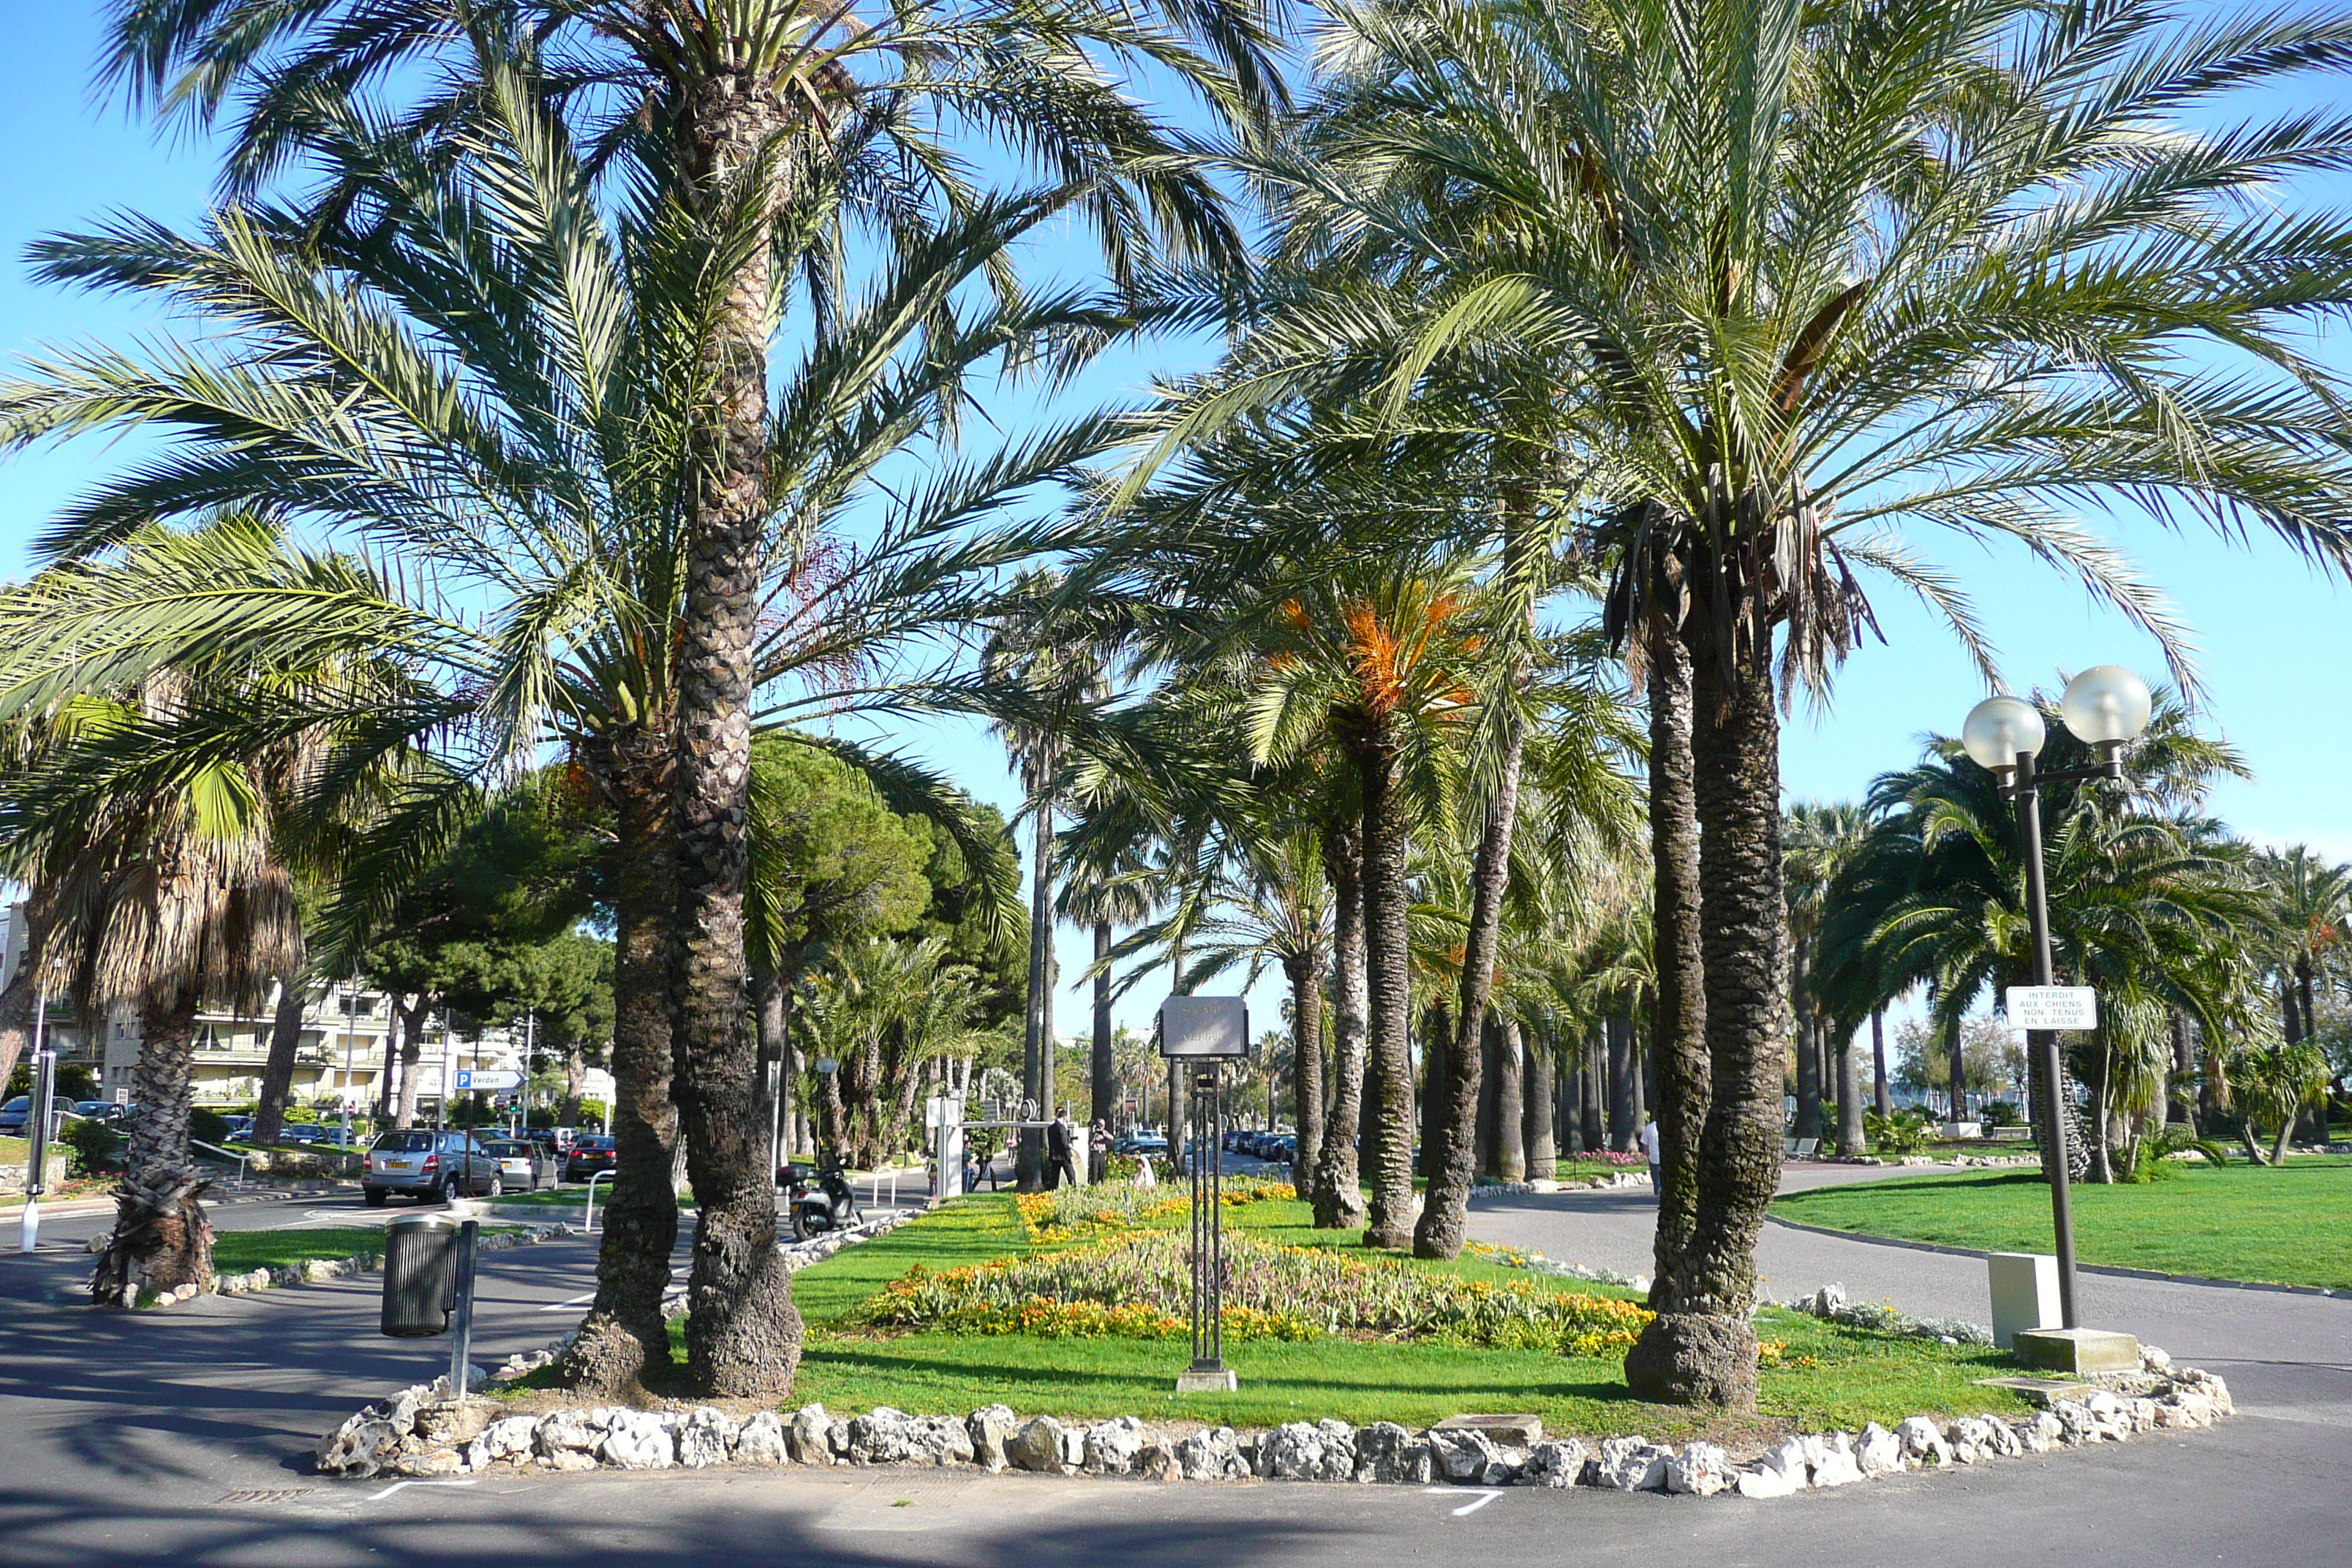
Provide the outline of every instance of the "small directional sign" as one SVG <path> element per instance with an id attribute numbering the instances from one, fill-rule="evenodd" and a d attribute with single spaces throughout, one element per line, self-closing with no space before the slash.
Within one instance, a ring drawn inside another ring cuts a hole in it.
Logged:
<path id="1" fill-rule="evenodd" d="M 2097 1027 L 2096 991 L 2088 987 L 2039 986 L 2009 988 L 2006 993 L 2006 1012 L 2010 1026 L 2016 1029 L 2080 1031 Z"/>
<path id="2" fill-rule="evenodd" d="M 456 1073 L 456 1087 L 458 1091 L 508 1089 L 517 1089 L 521 1085 L 522 1076 L 520 1071 L 509 1069 L 461 1069 Z"/>

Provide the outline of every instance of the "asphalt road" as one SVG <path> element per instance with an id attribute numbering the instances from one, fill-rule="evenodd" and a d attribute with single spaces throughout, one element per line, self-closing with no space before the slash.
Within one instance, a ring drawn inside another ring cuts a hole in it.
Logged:
<path id="1" fill-rule="evenodd" d="M 740 1471 L 478 1478 L 468 1483 L 339 1483 L 308 1473 L 314 1438 L 366 1397 L 437 1372 L 445 1347 L 376 1338 L 373 1278 L 239 1298 L 210 1298 L 168 1312 L 98 1314 L 57 1299 L 88 1264 L 67 1245 L 100 1220 L 45 1226 L 54 1248 L 0 1259 L 0 1563 L 29 1568 L 125 1563 L 327 1565 L 439 1561 L 569 1568 L 714 1563 L 1030 1568 L 1050 1563 L 1341 1568 L 1464 1559 L 1679 1564 L 2337 1564 L 2352 1556 L 2352 1301 L 2175 1286 L 2091 1299 L 2095 1309 L 2227 1373 L 2245 1415 L 2221 1428 L 1764 1502 L 1601 1494 L 1250 1484 L 1208 1487 L 920 1471 Z M 590 1245 L 574 1239 L 485 1257 L 477 1361 L 538 1345 L 569 1324 L 593 1263 Z M 1916 1310 L 1961 1311 L 1969 1260 L 1818 1237 L 1783 1257 L 1793 1232 L 1768 1235 L 1777 1289 L 1807 1268 Z M 1479 1207 L 1476 1229 L 1567 1258 L 1634 1267 L 1642 1195 L 1580 1193 Z M 336 1207 L 312 1199 L 281 1207 L 283 1219 Z M 267 1223 L 270 1215 L 223 1209 L 223 1225 Z"/>

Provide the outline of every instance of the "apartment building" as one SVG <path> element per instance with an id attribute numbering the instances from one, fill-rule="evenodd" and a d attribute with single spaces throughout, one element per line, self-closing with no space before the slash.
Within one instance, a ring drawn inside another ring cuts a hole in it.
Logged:
<path id="1" fill-rule="evenodd" d="M 328 1110 L 364 1108 L 377 1100 L 386 1071 L 392 1021 L 391 999 L 382 992 L 341 980 L 315 987 L 307 994 L 289 1103 Z M 198 1015 L 194 1082 L 197 1104 L 235 1104 L 257 1099 L 266 1068 L 277 1000 L 275 990 L 255 1017 L 208 1009 Z M 47 1037 L 61 1065 L 80 1065 L 92 1071 L 101 1098 L 129 1100 L 141 1044 L 140 1024 L 134 1011 L 118 1005 L 92 1030 L 64 1002 L 51 1001 Z M 455 1073 L 467 1070 L 522 1070 L 526 1030 L 493 1027 L 473 1034 L 453 1029 L 446 1011 L 436 1011 L 424 1020 L 417 1104 L 428 1115 Z M 25 907 L 18 901 L 6 911 L 5 946 L 0 946 L 0 987 L 12 977 L 23 953 Z M 585 1093 L 609 1101 L 613 1087 L 609 1073 L 591 1068 Z"/>

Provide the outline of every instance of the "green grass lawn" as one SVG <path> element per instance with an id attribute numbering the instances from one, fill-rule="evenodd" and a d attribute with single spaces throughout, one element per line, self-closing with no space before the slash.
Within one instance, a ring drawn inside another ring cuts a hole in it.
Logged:
<path id="1" fill-rule="evenodd" d="M 1912 1413 L 2015 1413 L 2024 1407 L 2005 1391 L 1979 1387 L 1975 1379 L 2015 1370 L 2002 1354 L 1836 1327 L 1794 1314 L 1769 1312 L 1758 1324 L 1764 1339 L 1783 1342 L 1782 1365 L 1763 1373 L 1760 1419 L 1727 1422 L 1634 1400 L 1623 1384 L 1619 1359 L 1352 1339 L 1231 1343 L 1224 1357 L 1242 1380 L 1237 1394 L 1176 1397 L 1171 1383 L 1189 1357 L 1184 1341 L 837 1332 L 827 1326 L 915 1264 L 940 1270 L 1031 1249 L 1008 1194 L 962 1199 L 887 1236 L 850 1248 L 794 1276 L 794 1299 L 812 1327 L 793 1398 L 851 1412 L 884 1404 L 917 1413 L 961 1415 L 999 1400 L 1022 1412 L 1093 1418 L 1132 1413 L 1152 1421 L 1195 1420 L 1261 1426 L 1328 1415 L 1358 1424 L 1386 1418 L 1418 1426 L 1465 1412 L 1537 1412 L 1553 1430 L 1591 1435 L 1640 1432 L 1659 1439 L 1705 1435 L 1735 1441 L 1761 1435 L 1781 1421 L 1809 1430 L 1892 1422 Z M 1232 1210 L 1231 1222 L 1285 1244 L 1354 1247 L 1354 1234 L 1313 1230 L 1307 1205 L 1276 1200 Z M 1568 1292 L 1630 1297 L 1628 1292 L 1466 1260 L 1423 1265 L 1475 1279 L 1527 1279 Z"/>
<path id="2" fill-rule="evenodd" d="M 2179 1163 L 2178 1176 L 2141 1184 L 2077 1185 L 2072 1190 L 2077 1255 L 2082 1262 L 2249 1281 L 2352 1289 L 2352 1156 L 2296 1156 L 2282 1168 Z M 2019 1170 L 1891 1180 L 1791 1194 L 1776 1202 L 1775 1214 L 1808 1225 L 1990 1251 L 2051 1252 L 2054 1246 L 2048 1186 L 2038 1171 Z"/>
<path id="3" fill-rule="evenodd" d="M 385 1231 L 377 1226 L 307 1229 L 245 1230 L 215 1233 L 214 1261 L 216 1272 L 239 1273 L 265 1267 L 283 1267 L 316 1258 L 340 1258 L 361 1255 L 382 1255 Z M 519 1227 L 483 1226 L 483 1236 Z"/>

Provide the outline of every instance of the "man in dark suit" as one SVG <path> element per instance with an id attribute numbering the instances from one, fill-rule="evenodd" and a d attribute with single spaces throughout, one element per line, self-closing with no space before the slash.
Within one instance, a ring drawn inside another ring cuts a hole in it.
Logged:
<path id="1" fill-rule="evenodd" d="M 1057 1188 L 1063 1179 L 1076 1183 L 1072 1155 L 1072 1128 L 1068 1116 L 1065 1113 L 1053 1118 L 1046 1129 L 1048 1164 L 1045 1175 L 1045 1184 L 1048 1191 Z"/>

